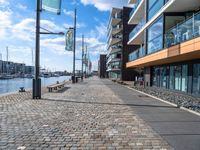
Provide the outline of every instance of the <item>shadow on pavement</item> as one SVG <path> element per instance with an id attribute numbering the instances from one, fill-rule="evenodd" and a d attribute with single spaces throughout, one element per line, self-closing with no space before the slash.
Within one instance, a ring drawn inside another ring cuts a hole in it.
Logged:
<path id="1" fill-rule="evenodd" d="M 40 99 L 43 100 L 50 101 L 61 102 L 76 103 L 89 104 L 104 105 L 111 105 L 126 106 L 130 106 L 135 107 L 133 106 L 142 107 L 151 107 L 166 108 L 172 108 L 176 109 L 176 107 L 170 106 L 155 105 L 145 105 L 133 104 L 129 104 L 115 103 L 106 103 L 92 102 L 78 101 L 69 100 L 65 99 L 67 100 L 53 99 L 49 99 L 43 98 L 45 99 Z"/>

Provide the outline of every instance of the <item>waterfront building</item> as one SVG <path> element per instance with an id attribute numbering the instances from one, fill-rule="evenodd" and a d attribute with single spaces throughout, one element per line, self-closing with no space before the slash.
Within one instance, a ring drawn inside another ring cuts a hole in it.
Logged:
<path id="1" fill-rule="evenodd" d="M 14 69 L 15 67 L 14 72 L 11 73 L 14 74 L 24 74 L 25 72 L 25 68 L 26 70 L 25 66 L 26 68 L 25 64 L 21 63 L 14 63 Z"/>
<path id="2" fill-rule="evenodd" d="M 25 66 L 25 74 L 33 74 L 34 72 L 34 66 Z"/>
<path id="3" fill-rule="evenodd" d="M 31 74 L 31 69 L 33 72 L 34 67 L 32 66 L 27 66 L 23 63 L 16 63 L 9 61 L 4 61 L 0 60 L 0 74 L 11 74 L 9 75 L 18 74 L 25 74 L 23 73 L 27 74 Z"/>
<path id="4" fill-rule="evenodd" d="M 108 33 L 107 38 L 108 36 L 107 45 L 107 52 L 108 50 L 107 57 L 107 61 L 106 66 L 107 64 L 107 69 L 108 77 L 113 79 L 126 80 L 134 80 L 134 76 L 136 72 L 132 69 L 126 68 L 126 63 L 128 60 L 128 54 L 133 51 L 133 47 L 127 44 L 130 31 L 132 30 L 135 25 L 128 25 L 129 15 L 131 11 L 131 8 L 125 7 L 121 9 L 117 8 L 113 8 L 111 12 L 110 18 L 108 26 Z"/>
<path id="5" fill-rule="evenodd" d="M 200 0 L 129 0 L 129 4 L 135 4 L 130 14 L 128 24 L 136 26 L 129 35 L 129 39 L 128 44 L 133 46 L 139 46 L 133 52 L 129 54 L 129 62 L 127 62 L 127 68 L 139 68 L 143 70 L 144 76 L 144 82 L 146 86 L 155 86 L 161 88 L 180 92 L 188 94 L 200 96 Z"/>
<path id="6" fill-rule="evenodd" d="M 106 70 L 106 60 L 107 62 L 106 55 L 105 54 L 101 54 L 99 59 L 98 66 L 98 76 L 101 78 L 105 78 L 107 77 L 106 73 L 107 75 Z"/>

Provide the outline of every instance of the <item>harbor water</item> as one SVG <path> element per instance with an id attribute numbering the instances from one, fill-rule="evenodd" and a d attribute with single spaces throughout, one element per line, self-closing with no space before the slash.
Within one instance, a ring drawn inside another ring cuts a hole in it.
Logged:
<path id="1" fill-rule="evenodd" d="M 24 87 L 26 89 L 31 89 L 32 87 L 32 79 L 24 78 L 13 78 L 15 79 L 1 80 L 0 81 L 0 94 L 8 93 L 18 91 L 20 87 Z M 72 77 L 70 76 L 62 76 L 58 77 L 42 78 L 41 77 L 42 84 L 41 82 L 42 86 L 46 86 L 49 85 L 54 84 L 58 81 L 61 82 L 65 80 L 67 81 L 68 80 Z"/>

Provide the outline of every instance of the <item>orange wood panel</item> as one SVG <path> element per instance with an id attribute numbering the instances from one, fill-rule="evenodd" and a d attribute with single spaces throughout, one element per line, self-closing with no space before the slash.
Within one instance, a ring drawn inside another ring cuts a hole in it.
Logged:
<path id="1" fill-rule="evenodd" d="M 148 55 L 144 57 L 131 62 L 128 62 L 126 65 L 127 68 L 143 67 L 157 65 L 165 64 L 170 63 L 183 61 L 188 60 L 196 59 L 200 58 L 200 37 L 194 39 L 193 40 L 187 41 L 178 45 L 163 50 L 150 55 Z"/>
<path id="2" fill-rule="evenodd" d="M 176 56 L 180 54 L 180 45 L 175 45 L 177 46 L 170 47 L 168 50 L 168 57 L 171 57 Z"/>

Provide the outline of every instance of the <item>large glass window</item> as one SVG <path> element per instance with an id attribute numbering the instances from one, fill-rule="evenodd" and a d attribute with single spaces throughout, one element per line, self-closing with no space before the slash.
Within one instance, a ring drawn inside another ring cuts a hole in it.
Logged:
<path id="1" fill-rule="evenodd" d="M 160 87 L 166 88 L 167 86 L 167 68 L 165 67 L 161 67 L 160 72 Z"/>
<path id="2" fill-rule="evenodd" d="M 148 3 L 148 20 L 149 20 L 161 9 L 165 2 L 165 0 L 149 0 Z"/>
<path id="3" fill-rule="evenodd" d="M 200 63 L 193 64 L 193 68 L 189 69 L 189 65 L 185 63 L 186 64 L 173 65 L 165 66 L 153 67 L 152 70 L 152 83 L 154 86 L 175 90 L 181 91 L 186 93 L 190 90 L 188 89 L 192 89 L 192 94 L 200 96 Z M 191 87 L 187 86 L 191 84 L 188 84 L 189 78 L 188 79 L 189 74 L 189 70 L 190 70 L 193 69 L 193 75 L 192 83 Z"/>
<path id="4" fill-rule="evenodd" d="M 183 65 L 182 68 L 182 84 L 181 82 L 182 86 L 182 89 L 180 89 L 184 92 L 187 92 L 188 85 L 187 87 L 188 83 L 188 65 Z"/>
<path id="5" fill-rule="evenodd" d="M 175 66 L 174 70 L 175 78 L 175 90 L 181 90 L 181 66 Z"/>
<path id="6" fill-rule="evenodd" d="M 200 95 L 200 64 L 194 64 L 193 67 L 193 94 L 198 95 Z"/>
<path id="7" fill-rule="evenodd" d="M 169 87 L 170 89 L 174 89 L 174 83 L 175 79 L 174 74 L 174 66 L 170 66 L 170 80 Z"/>
<path id="8" fill-rule="evenodd" d="M 153 84 L 154 86 L 158 86 L 159 88 L 160 78 L 160 68 L 158 67 L 154 67 L 153 70 Z"/>
<path id="9" fill-rule="evenodd" d="M 147 50 L 148 54 L 149 54 L 162 49 L 163 47 L 163 17 L 161 17 L 148 29 L 147 33 L 148 31 L 148 39 L 147 48 L 148 52 Z"/>

